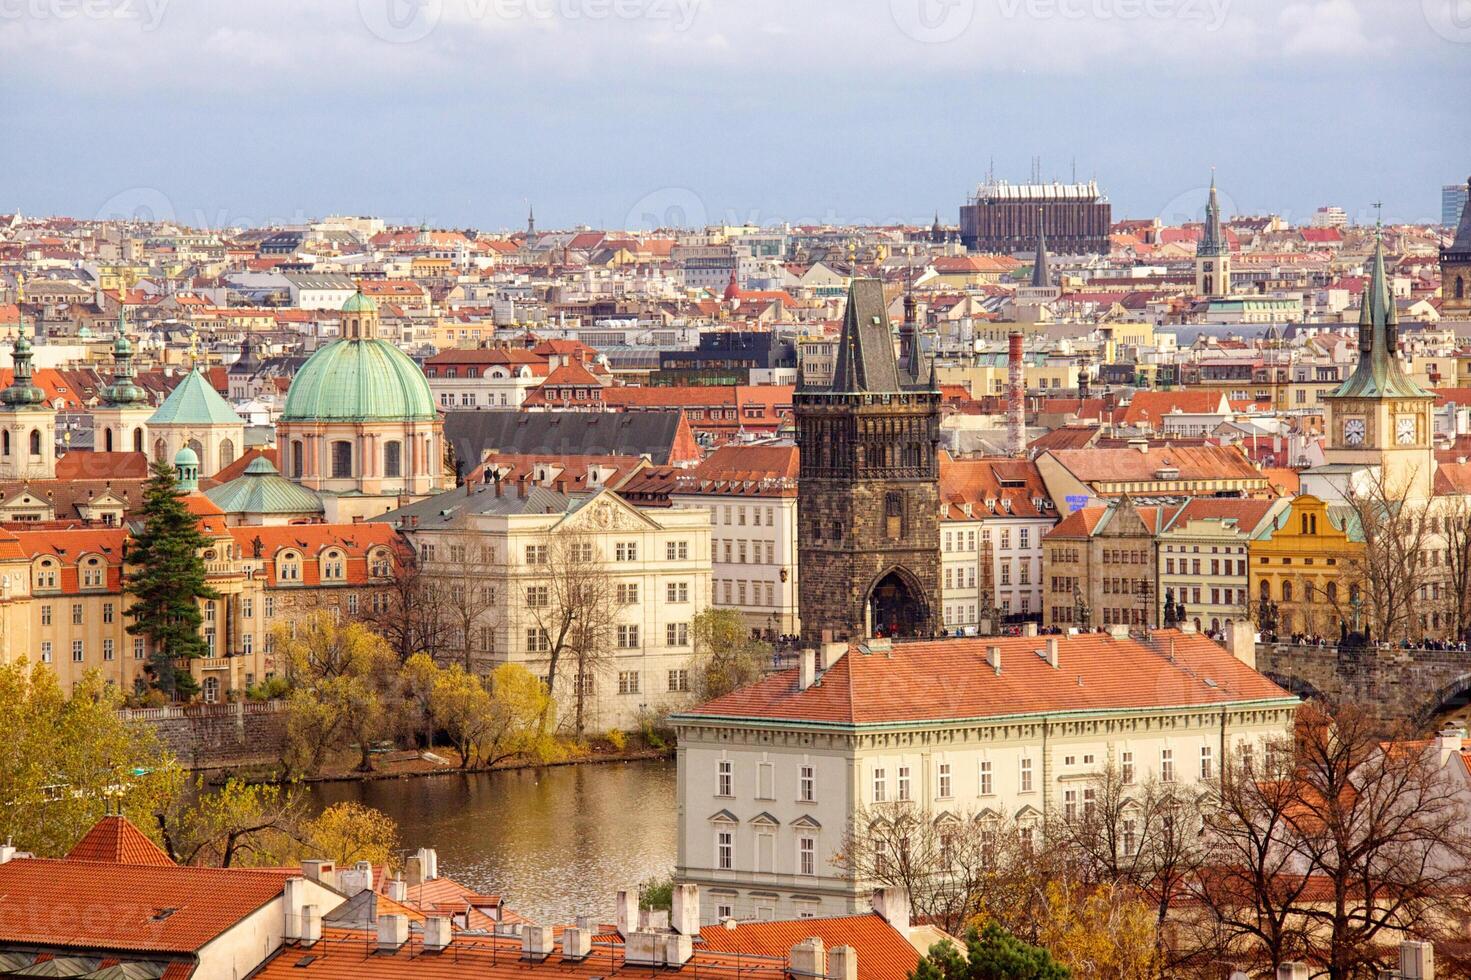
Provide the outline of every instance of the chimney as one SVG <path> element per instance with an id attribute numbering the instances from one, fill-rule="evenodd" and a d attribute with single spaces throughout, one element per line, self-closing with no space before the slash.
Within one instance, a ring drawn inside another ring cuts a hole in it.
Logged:
<path id="1" fill-rule="evenodd" d="M 820 662 L 824 669 L 828 669 L 848 651 L 848 645 L 846 641 L 839 641 L 825 640 L 822 645 Z"/>
<path id="2" fill-rule="evenodd" d="M 870 906 L 893 928 L 907 939 L 910 928 L 910 903 L 907 891 L 899 887 L 886 886 L 873 889 Z"/>
<path id="3" fill-rule="evenodd" d="M 333 862 L 321 859 L 309 859 L 302 862 L 303 875 L 308 879 L 334 889 L 338 888 L 337 873 Z"/>
<path id="4" fill-rule="evenodd" d="M 627 941 L 635 929 L 638 921 L 638 901 L 636 889 L 624 887 L 617 891 L 615 901 L 615 919 L 617 932 Z"/>
<path id="5" fill-rule="evenodd" d="M 1400 946 L 1400 968 L 1399 975 L 1402 980 L 1435 980 L 1433 943 L 1421 941 L 1403 941 Z"/>
<path id="6" fill-rule="evenodd" d="M 567 486 L 565 478 L 559 477 L 552 483 L 556 492 L 563 494 L 567 493 Z"/>
<path id="7" fill-rule="evenodd" d="M 518 498 L 523 500 L 527 498 L 527 485 L 525 475 L 523 474 L 516 477 L 517 494 Z"/>
<path id="8" fill-rule="evenodd" d="M 1129 635 L 1129 626 L 1121 624 L 1116 624 L 1108 627 L 1108 635 L 1114 639 L 1128 639 Z"/>
<path id="9" fill-rule="evenodd" d="M 1047 637 L 1046 646 L 1046 658 L 1049 665 L 1056 670 L 1059 666 L 1059 660 L 1060 640 L 1055 636 Z"/>
<path id="10" fill-rule="evenodd" d="M 450 945 L 452 937 L 452 930 L 451 919 L 447 916 L 426 916 L 423 929 L 423 946 L 426 951 L 441 951 Z"/>
<path id="11" fill-rule="evenodd" d="M 409 930 L 407 917 L 402 914 L 387 913 L 377 916 L 377 948 L 381 951 L 395 951 L 403 946 L 407 942 Z"/>
<path id="12" fill-rule="evenodd" d="M 838 946 L 828 951 L 827 980 L 857 980 L 857 952 L 852 946 Z"/>
<path id="13" fill-rule="evenodd" d="M 682 935 L 693 936 L 700 931 L 700 907 L 698 885 L 685 883 L 674 886 L 672 898 L 671 925 L 674 930 Z"/>
<path id="14" fill-rule="evenodd" d="M 811 937 L 798 943 L 792 947 L 789 956 L 789 974 L 797 978 L 825 978 L 827 974 L 827 959 L 823 941 L 818 937 Z"/>
<path id="15" fill-rule="evenodd" d="M 805 691 L 815 684 L 816 676 L 816 651 L 812 649 L 802 649 L 800 653 L 799 682 L 799 690 Z"/>
<path id="16" fill-rule="evenodd" d="M 665 964 L 674 968 L 683 967 L 693 956 L 693 940 L 691 934 L 666 934 L 663 936 L 664 944 L 663 956 Z"/>
<path id="17" fill-rule="evenodd" d="M 578 926 L 564 929 L 562 936 L 563 960 L 581 960 L 586 958 L 591 954 L 592 946 L 592 933 L 589 928 Z"/>
<path id="18" fill-rule="evenodd" d="M 1038 636 L 1038 625 L 1034 622 L 1026 622 L 1023 627 L 1023 635 L 1030 638 Z"/>
<path id="19" fill-rule="evenodd" d="M 1435 739 L 1435 747 L 1437 751 L 1439 765 L 1443 767 L 1450 758 L 1460 753 L 1463 743 L 1463 732 L 1458 728 L 1449 725 L 1439 731 Z"/>
<path id="20" fill-rule="evenodd" d="M 1127 444 L 1128 448 L 1134 449 L 1142 454 L 1147 454 L 1149 446 L 1147 439 L 1138 438 L 1128 440 Z"/>
<path id="21" fill-rule="evenodd" d="M 304 909 L 306 904 L 306 879 L 302 877 L 292 877 L 285 880 L 283 894 L 284 938 L 290 940 L 302 938 Z M 14 849 L 7 845 L 7 849 L 13 852 Z"/>
<path id="22" fill-rule="evenodd" d="M 322 934 L 322 919 L 319 906 L 312 904 L 302 906 L 299 933 L 297 937 L 304 946 L 311 946 L 321 940 Z"/>
<path id="23" fill-rule="evenodd" d="M 16 848 L 7 841 L 5 845 L 0 845 L 0 865 L 6 864 L 14 858 L 16 854 Z"/>
<path id="24" fill-rule="evenodd" d="M 1277 980 L 1308 980 L 1309 974 L 1307 965 L 1299 961 L 1289 961 L 1279 965 L 1277 969 Z"/>
<path id="25" fill-rule="evenodd" d="M 372 886 L 373 876 L 372 866 L 367 862 L 359 862 L 356 866 L 350 869 L 345 869 L 339 873 L 339 889 L 345 896 L 350 898 Z"/>
<path id="26" fill-rule="evenodd" d="M 552 931 L 549 926 L 542 925 L 526 924 L 522 933 L 522 959 L 540 960 L 547 958 L 550 954 L 553 946 Z"/>
<path id="27" fill-rule="evenodd" d="M 1227 651 L 1234 657 L 1252 669 L 1256 670 L 1256 638 L 1252 623 L 1243 619 L 1237 619 L 1228 623 L 1225 630 L 1225 643 Z"/>
<path id="28" fill-rule="evenodd" d="M 494 483 L 494 494 L 496 498 L 501 498 L 503 495 L 503 485 L 501 481 L 497 479 Z"/>
<path id="29" fill-rule="evenodd" d="M 416 853 L 420 863 L 420 869 L 424 881 L 430 881 L 438 878 L 437 867 L 437 851 L 432 848 L 419 848 Z"/>
<path id="30" fill-rule="evenodd" d="M 407 889 L 405 881 L 401 878 L 389 879 L 385 890 L 387 898 L 397 903 L 401 904 L 405 902 L 407 897 Z"/>
<path id="31" fill-rule="evenodd" d="M 403 874 L 409 887 L 421 885 L 424 880 L 420 858 L 416 855 L 408 858 L 406 862 Z"/>
<path id="32" fill-rule="evenodd" d="M 1000 676 L 1002 671 L 1001 662 L 1001 652 L 999 646 L 988 646 L 986 656 L 986 662 L 994 671 L 996 676 Z"/>
<path id="33" fill-rule="evenodd" d="M 630 965 L 659 966 L 662 962 L 665 950 L 661 935 L 651 932 L 637 931 L 625 936 L 624 962 Z"/>

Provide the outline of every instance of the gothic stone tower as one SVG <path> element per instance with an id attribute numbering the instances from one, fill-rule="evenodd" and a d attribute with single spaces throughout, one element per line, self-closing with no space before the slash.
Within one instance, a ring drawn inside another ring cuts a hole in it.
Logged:
<path id="1" fill-rule="evenodd" d="M 1196 293 L 1207 298 L 1224 297 L 1230 293 L 1231 255 L 1229 244 L 1221 225 L 1220 210 L 1214 175 L 1212 174 L 1206 210 L 1203 237 L 1197 246 L 1196 261 Z"/>
<path id="2" fill-rule="evenodd" d="M 1471 316 L 1471 197 L 1468 201 L 1460 218 L 1453 241 L 1440 251 L 1442 315 L 1454 318 Z M 1471 189 L 1471 179 L 1467 186 Z"/>
<path id="3" fill-rule="evenodd" d="M 900 329 L 902 355 L 897 359 L 881 283 L 874 279 L 854 279 L 850 285 L 833 381 L 828 389 L 811 389 L 800 383 L 794 402 L 801 458 L 799 486 L 799 606 L 804 640 L 816 643 L 827 629 L 837 637 L 861 638 L 871 635 L 926 636 L 938 629 L 939 569 L 938 439 L 939 397 L 912 322 Z"/>

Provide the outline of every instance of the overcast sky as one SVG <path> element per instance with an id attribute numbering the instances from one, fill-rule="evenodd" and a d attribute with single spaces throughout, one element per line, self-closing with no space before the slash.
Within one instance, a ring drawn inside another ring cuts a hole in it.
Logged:
<path id="1" fill-rule="evenodd" d="M 287 221 L 341 211 L 444 226 L 521 227 L 529 200 L 541 227 L 637 227 L 663 223 L 929 220 L 936 208 L 947 221 L 993 163 L 998 177 L 1026 179 L 1037 156 L 1045 178 L 1096 177 L 1120 216 L 1198 216 L 1213 165 L 1229 212 L 1278 212 L 1295 221 L 1330 202 L 1367 221 L 1379 199 L 1388 220 L 1438 219 L 1440 186 L 1471 175 L 1471 0 L 0 0 L 0 210 L 93 216 L 146 211 L 207 227 Z"/>

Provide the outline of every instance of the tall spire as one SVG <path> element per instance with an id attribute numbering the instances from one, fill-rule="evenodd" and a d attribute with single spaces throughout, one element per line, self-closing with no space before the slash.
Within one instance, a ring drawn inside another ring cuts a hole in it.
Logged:
<path id="1" fill-rule="evenodd" d="M 1227 247 L 1221 224 L 1220 208 L 1216 186 L 1214 170 L 1212 172 L 1208 200 L 1206 207 L 1203 235 L 1197 250 L 1197 254 L 1218 255 Z"/>
<path id="2" fill-rule="evenodd" d="M 112 383 L 102 390 L 101 395 L 105 403 L 114 406 L 134 405 L 146 402 L 147 396 L 143 389 L 136 384 L 132 345 L 127 335 L 127 324 L 124 309 L 120 307 L 117 320 L 116 333 L 113 349 L 114 366 Z"/>
<path id="3" fill-rule="evenodd" d="M 1381 228 L 1377 232 L 1368 281 L 1364 290 L 1359 321 L 1359 360 L 1353 374 L 1333 392 L 1331 397 L 1374 398 L 1387 397 L 1432 397 L 1427 391 L 1403 372 L 1396 357 L 1398 314 L 1388 285 Z"/>
<path id="4" fill-rule="evenodd" d="M 19 407 L 44 405 L 45 395 L 42 389 L 33 383 L 32 346 L 25 333 L 25 321 L 23 315 L 19 317 L 17 337 L 13 344 L 13 359 L 14 365 L 13 380 L 9 387 L 0 392 L 0 401 L 6 405 Z"/>
<path id="5" fill-rule="evenodd" d="M 1043 209 L 1038 208 L 1038 227 L 1036 251 L 1031 279 L 1031 287 L 1048 288 L 1053 286 L 1045 239 L 1045 230 L 1043 226 Z"/>
<path id="6" fill-rule="evenodd" d="M 528 203 L 527 232 L 527 237 L 530 238 L 536 234 L 536 229 L 534 211 L 534 207 Z"/>

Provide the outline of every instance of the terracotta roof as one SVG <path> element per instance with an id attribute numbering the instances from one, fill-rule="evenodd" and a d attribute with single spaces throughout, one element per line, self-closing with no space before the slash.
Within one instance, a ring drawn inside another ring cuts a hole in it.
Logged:
<path id="1" fill-rule="evenodd" d="M 1179 470 L 1178 480 L 1256 480 L 1266 484 L 1261 474 L 1246 458 L 1239 448 L 1207 445 L 1185 446 L 1167 443 L 1162 445 L 1153 445 L 1142 451 L 1132 447 L 1052 450 L 1051 455 L 1082 482 L 1156 482 L 1156 471 L 1167 466 Z"/>
<path id="2" fill-rule="evenodd" d="M 70 861 L 93 861 L 119 864 L 173 867 L 175 863 L 167 854 L 138 830 L 131 822 L 120 816 L 104 816 L 73 847 L 65 857 Z"/>
<path id="3" fill-rule="evenodd" d="M 989 517 L 1053 518 L 1057 516 L 1055 505 L 1051 505 L 1045 486 L 1033 462 L 1019 459 L 952 459 L 942 452 L 939 465 L 940 501 L 946 508 L 942 515 L 947 519 L 959 520 Z M 970 514 L 965 513 L 965 504 L 971 504 Z"/>
<path id="4" fill-rule="evenodd" d="M 798 669 L 785 671 L 674 716 L 680 720 L 736 718 L 801 725 L 878 726 L 1068 712 L 1096 712 L 1165 707 L 1191 707 L 1293 697 L 1201 635 L 1161 629 L 1152 634 L 1152 644 L 1095 633 L 1050 637 L 989 637 L 894 643 L 886 653 L 854 645 L 821 675 L 820 682 L 804 691 L 797 689 Z M 1036 652 L 1054 638 L 1060 646 L 1058 669 Z M 987 648 L 1000 647 L 1002 670 L 998 675 L 987 664 Z"/>
<path id="5" fill-rule="evenodd" d="M 1224 414 L 1227 403 L 1224 394 L 1220 392 L 1199 390 L 1161 391 L 1141 391 L 1135 393 L 1124 413 L 1122 421 L 1127 425 L 1159 424 L 1162 418 L 1176 411 L 1194 414 Z"/>
<path id="6" fill-rule="evenodd" d="M 59 480 L 88 479 L 123 479 L 146 480 L 149 476 L 149 462 L 146 454 L 141 452 L 117 452 L 71 451 L 57 459 L 55 467 L 55 478 Z"/>
<path id="7" fill-rule="evenodd" d="M 891 980 L 909 975 L 917 966 L 919 955 L 911 944 L 879 915 L 870 913 L 865 915 L 741 923 L 731 930 L 720 924 L 701 928 L 700 937 L 704 949 L 723 952 L 762 955 L 775 957 L 786 956 L 795 945 L 811 937 L 821 938 L 826 949 L 847 945 L 857 952 L 858 980 Z"/>

